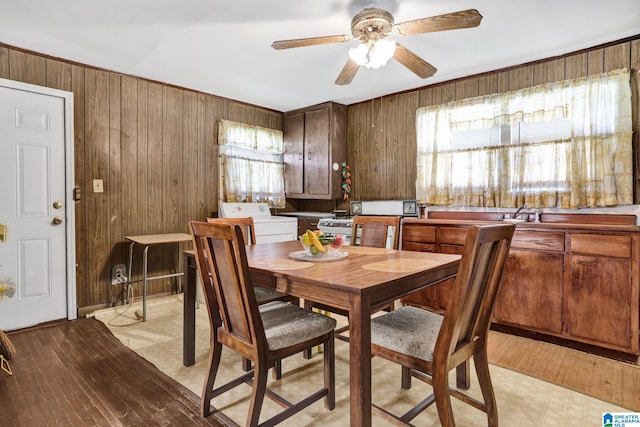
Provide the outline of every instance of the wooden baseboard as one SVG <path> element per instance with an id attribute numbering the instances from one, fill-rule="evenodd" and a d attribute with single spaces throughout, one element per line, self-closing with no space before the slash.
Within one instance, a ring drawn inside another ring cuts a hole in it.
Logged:
<path id="1" fill-rule="evenodd" d="M 117 305 L 122 305 L 122 300 L 117 301 L 121 304 L 115 303 L 105 303 L 96 305 L 88 306 L 78 307 L 78 317 L 85 317 L 89 316 L 97 310 L 113 307 Z M 172 294 L 175 292 L 165 292 L 151 295 L 147 295 L 147 299 L 152 299 L 167 296 Z M 134 302 L 142 300 L 142 296 L 137 296 L 133 298 Z"/>
<path id="2" fill-rule="evenodd" d="M 638 355 L 626 353 L 574 341 L 567 339 L 535 332 L 528 331 L 504 325 L 492 323 L 491 330 L 510 334 L 553 344 L 592 354 L 628 363 L 636 364 L 640 364 L 640 358 Z"/>

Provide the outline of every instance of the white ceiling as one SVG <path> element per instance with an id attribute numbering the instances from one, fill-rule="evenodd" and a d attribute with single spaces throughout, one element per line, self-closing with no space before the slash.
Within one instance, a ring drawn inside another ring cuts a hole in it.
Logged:
<path id="1" fill-rule="evenodd" d="M 101 0 L 0 0 L 0 42 L 64 59 L 192 89 L 281 111 L 285 111 L 329 101 L 350 104 L 447 80 L 559 55 L 640 34 L 640 6 L 637 0 L 334 0 Z M 479 27 L 395 38 L 401 43 L 439 69 L 433 77 L 423 80 L 393 60 L 378 70 L 361 68 L 350 85 L 338 86 L 333 83 L 347 60 L 347 52 L 357 41 L 276 51 L 269 46 L 275 40 L 345 34 L 349 35 L 351 18 L 366 5 L 373 5 L 393 12 L 396 23 L 474 8 L 484 17 Z"/>

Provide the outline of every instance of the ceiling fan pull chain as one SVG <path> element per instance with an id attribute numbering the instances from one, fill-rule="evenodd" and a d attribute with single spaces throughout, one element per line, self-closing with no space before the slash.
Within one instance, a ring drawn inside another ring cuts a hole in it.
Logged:
<path id="1" fill-rule="evenodd" d="M 375 127 L 374 120 L 374 109 L 375 105 L 374 102 L 374 98 L 371 99 L 372 105 L 371 110 L 372 108 L 371 119 L 371 127 L 373 128 Z"/>

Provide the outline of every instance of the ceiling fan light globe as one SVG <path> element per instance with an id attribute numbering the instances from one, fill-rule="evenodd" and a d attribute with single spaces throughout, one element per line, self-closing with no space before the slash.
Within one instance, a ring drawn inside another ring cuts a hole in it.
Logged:
<path id="1" fill-rule="evenodd" d="M 363 43 L 354 48 L 349 49 L 349 57 L 359 65 L 361 66 L 367 64 L 369 60 L 369 46 Z"/>
<path id="2" fill-rule="evenodd" d="M 376 69 L 381 67 L 385 65 L 389 59 L 393 57 L 396 47 L 395 41 L 391 40 L 384 39 L 380 39 L 374 43 L 369 51 L 369 60 L 367 64 L 366 63 L 367 68 L 371 68 Z"/>

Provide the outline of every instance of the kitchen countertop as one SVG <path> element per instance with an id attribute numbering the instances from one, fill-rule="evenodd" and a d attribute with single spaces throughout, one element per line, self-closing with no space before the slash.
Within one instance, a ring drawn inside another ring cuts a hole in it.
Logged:
<path id="1" fill-rule="evenodd" d="M 281 216 L 297 217 L 306 218 L 316 218 L 320 219 L 325 218 L 332 218 L 333 214 L 329 212 L 323 212 L 301 211 L 295 211 L 291 212 L 280 212 L 276 215 Z"/>
<path id="2" fill-rule="evenodd" d="M 519 222 L 515 222 L 517 229 L 525 229 L 552 230 L 556 229 L 565 230 L 612 231 L 631 232 L 640 233 L 640 227 L 632 224 L 591 223 L 552 222 Z M 413 222 L 432 225 L 448 225 L 453 226 L 460 225 L 493 224 L 509 223 L 509 221 L 466 220 L 454 219 L 407 219 L 402 222 L 407 223 Z"/>

